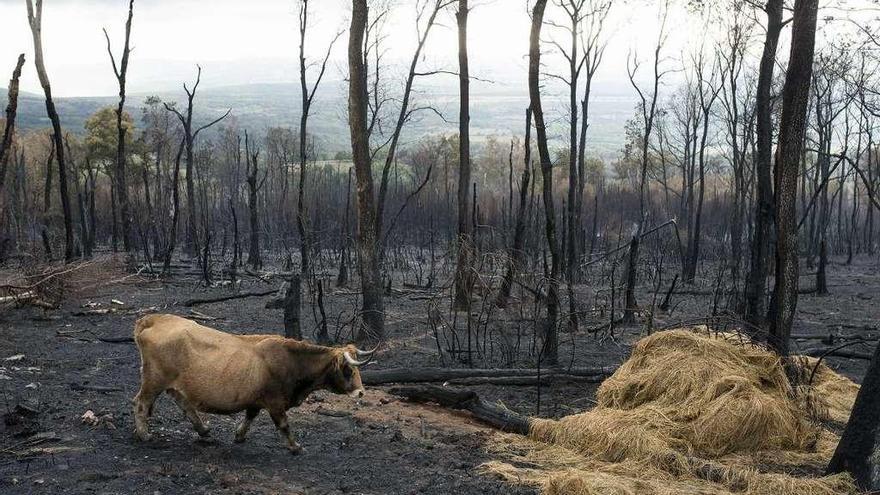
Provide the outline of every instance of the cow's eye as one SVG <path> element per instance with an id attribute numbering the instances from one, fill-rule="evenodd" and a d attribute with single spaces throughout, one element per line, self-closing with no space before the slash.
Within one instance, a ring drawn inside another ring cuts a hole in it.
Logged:
<path id="1" fill-rule="evenodd" d="M 353 371 L 351 367 L 347 366 L 346 365 L 343 369 L 343 374 L 346 379 L 348 379 L 352 377 Z"/>

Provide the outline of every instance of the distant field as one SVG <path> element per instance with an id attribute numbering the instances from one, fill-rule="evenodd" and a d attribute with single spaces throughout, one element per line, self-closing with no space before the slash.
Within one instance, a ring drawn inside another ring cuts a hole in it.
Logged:
<path id="1" fill-rule="evenodd" d="M 291 84 L 255 84 L 251 85 L 204 89 L 198 93 L 196 101 L 196 121 L 212 118 L 232 108 L 232 114 L 240 126 L 260 130 L 273 126 L 298 126 L 300 106 L 298 86 Z M 523 135 L 525 109 L 528 105 L 527 95 L 498 91 L 480 91 L 472 95 L 471 122 L 472 139 L 477 145 L 490 136 Z M 622 147 L 625 121 L 633 114 L 635 100 L 631 96 L 599 95 L 593 96 L 588 144 L 588 151 L 606 157 L 613 155 Z M 345 121 L 345 88 L 335 81 L 323 88 L 315 105 L 315 113 L 310 123 L 311 130 L 322 142 L 322 148 L 329 153 L 347 150 L 348 128 Z M 409 143 L 422 135 L 457 132 L 457 93 L 445 90 L 424 92 L 415 96 L 414 104 L 430 104 L 444 114 L 446 121 L 431 112 L 424 112 L 412 122 L 404 134 L 404 140 Z M 114 105 L 117 97 L 69 97 L 55 99 L 65 129 L 80 133 L 86 119 L 99 108 Z M 18 122 L 20 130 L 49 127 L 42 96 L 29 93 L 20 95 Z M 552 138 L 559 138 L 566 134 L 567 110 L 562 96 L 548 95 L 545 105 Z M 129 95 L 128 110 L 139 123 L 141 114 L 141 105 L 147 94 Z M 157 95 L 167 102 L 182 98 L 182 94 L 161 92 Z M 6 105 L 6 91 L 2 90 L 0 104 Z"/>

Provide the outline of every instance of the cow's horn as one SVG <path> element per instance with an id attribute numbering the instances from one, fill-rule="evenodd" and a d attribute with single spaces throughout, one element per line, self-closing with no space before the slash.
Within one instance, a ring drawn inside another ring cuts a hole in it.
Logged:
<path id="1" fill-rule="evenodd" d="M 343 355 L 347 363 L 352 366 L 360 366 L 367 363 L 370 360 L 360 361 L 359 361 L 355 359 L 350 355 L 348 351 L 344 351 Z"/>
<path id="2" fill-rule="evenodd" d="M 367 356 L 371 357 L 377 351 L 379 346 L 377 344 L 373 349 L 369 351 L 365 351 L 355 348 L 356 354 L 360 357 Z"/>

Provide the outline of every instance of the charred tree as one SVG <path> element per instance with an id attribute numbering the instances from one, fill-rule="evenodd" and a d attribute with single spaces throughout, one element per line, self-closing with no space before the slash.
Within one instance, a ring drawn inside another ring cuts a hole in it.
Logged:
<path id="1" fill-rule="evenodd" d="M 15 133 L 15 122 L 17 110 L 19 87 L 19 80 L 23 66 L 25 62 L 25 57 L 22 53 L 18 58 L 16 66 L 12 74 L 8 89 L 8 98 L 6 112 L 6 119 L 2 141 L 0 141 L 0 191 L 4 186 L 8 168 L 9 158 Z"/>
<path id="2" fill-rule="evenodd" d="M 193 120 L 194 100 L 200 81 L 202 69 L 198 66 L 197 78 L 191 91 L 184 82 L 183 89 L 187 96 L 187 107 L 184 114 L 171 104 L 164 103 L 166 110 L 174 114 L 180 122 L 184 132 L 185 166 L 186 197 L 188 214 L 187 219 L 186 250 L 188 254 L 193 255 L 197 253 L 198 234 L 196 225 L 195 186 L 194 153 L 194 145 L 197 138 L 200 133 L 223 120 L 231 113 L 231 108 L 222 116 L 203 126 L 193 129 Z"/>
<path id="3" fill-rule="evenodd" d="M 0 141 L 0 193 L 4 193 L 10 156 L 12 156 L 13 140 L 15 133 L 15 122 L 17 110 L 19 87 L 19 80 L 26 57 L 22 54 L 19 56 L 8 87 L 8 96 L 6 112 L 6 120 L 2 137 Z M 11 236 L 7 236 L 5 228 L 0 233 L 0 262 L 5 261 L 8 244 L 11 240 Z M 7 198 L 5 194 L 0 200 L 0 226 L 5 227 L 6 220 L 5 215 Z"/>
<path id="4" fill-rule="evenodd" d="M 457 241 L 458 257 L 456 267 L 454 305 L 456 309 L 465 310 L 470 307 L 472 290 L 474 281 L 472 259 L 474 250 L 470 218 L 471 214 L 471 205 L 469 201 L 469 193 L 471 181 L 471 170 L 469 120 L 469 71 L 467 42 L 468 0 L 458 0 L 458 10 L 456 14 L 458 29 L 459 90 L 460 94 L 459 125 L 459 178 L 457 199 L 458 203 L 458 237 Z"/>
<path id="5" fill-rule="evenodd" d="M 262 263 L 260 244 L 260 228 L 258 195 L 264 184 L 268 176 L 268 168 L 264 173 L 262 179 L 259 179 L 259 159 L 260 151 L 257 149 L 252 149 L 248 133 L 245 132 L 246 178 L 248 190 L 248 202 L 250 229 L 248 253 L 248 258 L 247 262 L 253 269 L 261 269 Z"/>
<path id="6" fill-rule="evenodd" d="M 284 315 L 285 337 L 301 340 L 302 336 L 300 321 L 301 297 L 301 274 L 295 274 L 291 279 L 284 300 Z"/>
<path id="7" fill-rule="evenodd" d="M 867 371 L 863 379 L 849 419 L 837 447 L 827 468 L 826 474 L 849 472 L 859 488 L 866 492 L 875 492 L 880 490 L 880 345 L 878 345 L 874 353 Z"/>
<path id="8" fill-rule="evenodd" d="M 524 167 L 520 186 L 519 207 L 517 213 L 513 242 L 508 257 L 508 264 L 496 301 L 497 307 L 506 307 L 514 281 L 524 262 L 526 254 L 524 250 L 525 230 L 528 213 L 528 193 L 532 170 L 531 155 L 531 124 L 532 116 L 530 107 L 526 112 L 526 125 L 524 145 Z"/>
<path id="9" fill-rule="evenodd" d="M 68 189 L 67 164 L 65 160 L 61 122 L 52 97 L 51 86 L 43 60 L 42 37 L 42 0 L 26 0 L 28 19 L 33 39 L 35 64 L 39 80 L 44 92 L 47 113 L 52 125 L 54 145 L 58 168 L 59 189 L 65 233 L 65 262 L 73 261 L 75 241 L 74 237 L 72 215 Z"/>
<path id="10" fill-rule="evenodd" d="M 771 92 L 779 38 L 782 27 L 783 0 L 768 0 L 764 8 L 767 16 L 766 36 L 759 71 L 755 100 L 757 153 L 755 161 L 756 187 L 754 230 L 752 236 L 750 266 L 746 279 L 745 294 L 745 317 L 754 324 L 763 324 L 765 320 L 766 296 L 765 286 L 769 269 L 768 257 L 773 225 L 773 183 L 771 170 L 773 129 L 772 124 L 772 103 Z"/>
<path id="11" fill-rule="evenodd" d="M 537 0 L 533 8 L 530 34 L 529 67 L 528 75 L 530 102 L 534 120 L 543 182 L 543 199 L 545 215 L 545 228 L 548 247 L 551 258 L 551 265 L 547 285 L 547 320 L 545 324 L 545 337 L 543 355 L 545 362 L 552 365 L 558 361 L 558 333 L 557 326 L 559 315 L 559 297 L 560 255 L 556 232 L 556 217 L 554 204 L 552 162 L 550 156 L 540 91 L 540 39 L 547 0 Z"/>
<path id="12" fill-rule="evenodd" d="M 791 52 L 782 96 L 783 102 L 775 169 L 775 193 L 776 203 L 775 218 L 778 235 L 776 254 L 776 279 L 774 299 L 776 303 L 770 316 L 770 342 L 781 355 L 788 355 L 790 334 L 798 297 L 798 272 L 797 197 L 799 166 L 804 144 L 808 103 L 812 76 L 818 5 L 818 0 L 796 0 L 793 18 Z"/>
<path id="13" fill-rule="evenodd" d="M 367 74 L 363 53 L 364 37 L 368 20 L 368 9 L 366 0 L 352 0 L 352 11 L 348 50 L 349 78 L 348 117 L 357 188 L 357 230 L 358 268 L 362 289 L 362 300 L 361 315 L 363 323 L 357 334 L 358 342 L 375 341 L 382 339 L 384 335 L 384 306 L 379 267 L 377 216 L 372 174 L 372 159 L 369 147 L 369 134 L 367 122 L 368 89 L 367 84 Z"/>
<path id="14" fill-rule="evenodd" d="M 635 323 L 635 316 L 638 306 L 635 295 L 635 288 L 637 281 L 637 276 L 640 238 L 647 220 L 647 176 L 649 161 L 649 155 L 650 137 L 654 126 L 659 96 L 659 87 L 660 81 L 666 72 L 660 69 L 661 58 L 660 54 L 666 39 L 666 19 L 668 12 L 668 0 L 663 5 L 661 25 L 658 37 L 653 54 L 653 89 L 651 94 L 647 96 L 634 80 L 639 66 L 638 61 L 628 57 L 627 65 L 628 77 L 639 98 L 639 107 L 644 128 L 644 133 L 641 140 L 641 159 L 639 177 L 639 217 L 635 232 L 630 243 L 630 248 L 626 270 L 626 283 L 623 322 L 627 324 Z"/>
<path id="15" fill-rule="evenodd" d="M 299 139 L 300 174 L 297 195 L 297 227 L 300 238 L 300 246 L 301 262 L 300 269 L 302 274 L 308 277 L 311 272 L 309 260 L 310 242 L 310 233 L 306 222 L 307 214 L 305 203 L 306 172 L 308 157 L 308 150 L 307 143 L 308 137 L 307 126 L 314 97 L 323 78 L 332 49 L 342 32 L 338 33 L 329 45 L 327 49 L 314 84 L 310 88 L 307 81 L 307 60 L 305 54 L 305 46 L 309 15 L 309 0 L 300 0 L 299 23 L 300 44 L 299 49 L 301 100 L 302 113 L 300 118 Z"/>
<path id="16" fill-rule="evenodd" d="M 123 125 L 123 117 L 126 98 L 126 81 L 130 52 L 130 38 L 133 14 L 134 0 L 129 0 L 129 7 L 128 16 L 125 26 L 125 37 L 123 51 L 118 66 L 112 50 L 109 36 L 105 28 L 104 33 L 107 43 L 107 49 L 119 88 L 119 101 L 116 111 L 117 141 L 117 147 L 114 177 L 116 184 L 117 200 L 121 221 L 123 248 L 127 253 L 133 249 L 131 241 L 131 220 L 128 194 L 126 170 L 126 146 L 125 139 L 127 130 Z"/>
<path id="17" fill-rule="evenodd" d="M 166 277 L 171 276 L 171 264 L 177 241 L 180 212 L 180 194 L 179 181 L 181 160 L 186 144 L 185 136 L 181 141 L 177 151 L 171 176 L 172 206 L 172 213 L 171 224 L 167 236 L 168 240 L 164 255 L 162 275 Z"/>

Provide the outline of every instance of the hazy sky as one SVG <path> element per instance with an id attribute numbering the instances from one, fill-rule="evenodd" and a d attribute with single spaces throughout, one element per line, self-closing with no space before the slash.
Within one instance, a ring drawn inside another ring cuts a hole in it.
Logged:
<path id="1" fill-rule="evenodd" d="M 295 0 L 136 0 L 129 83 L 131 93 L 173 89 L 194 77 L 196 63 L 203 65 L 203 87 L 256 83 L 292 82 L 298 79 L 297 51 L 298 47 L 296 5 Z M 107 27 L 116 50 L 120 49 L 128 0 L 44 0 L 44 48 L 46 63 L 55 94 L 64 96 L 113 95 L 117 85 L 109 64 L 102 27 Z M 529 24 L 527 0 L 471 0 L 472 12 L 469 23 L 471 71 L 474 76 L 495 81 L 495 88 L 525 91 Z M 659 29 L 657 0 L 617 0 L 606 28 L 610 40 L 604 63 L 597 76 L 604 91 L 632 91 L 626 79 L 626 57 L 633 49 L 645 62 L 643 73 L 648 76 L 648 60 Z M 0 0 L 0 80 L 3 87 L 18 53 L 25 52 L 29 61 L 21 82 L 24 91 L 40 91 L 33 66 L 31 37 L 26 18 L 25 0 Z M 313 0 L 307 52 L 313 58 L 319 57 L 326 43 L 339 30 L 347 30 L 350 11 L 349 0 Z M 415 0 L 393 0 L 388 33 L 389 60 L 402 61 L 410 56 L 414 47 Z M 457 44 L 453 9 L 449 9 L 431 35 L 422 67 L 455 69 Z M 668 17 L 669 39 L 663 53 L 680 59 L 688 44 L 700 39 L 703 32 L 713 29 L 676 7 Z M 347 40 L 345 34 L 337 44 L 327 79 L 344 78 Z M 547 56 L 547 66 L 564 72 L 564 64 Z M 560 13 L 551 3 L 547 16 Z M 545 43 L 544 50 L 549 54 L 555 50 Z M 545 27 L 545 36 L 552 36 L 551 28 Z M 475 92 L 486 83 L 475 82 Z"/>
<path id="2" fill-rule="evenodd" d="M 129 84 L 132 93 L 173 88 L 194 76 L 196 62 L 204 66 L 203 86 L 295 81 L 297 76 L 297 20 L 294 0 L 136 0 Z M 107 28 L 116 49 L 120 48 L 128 0 L 44 0 L 44 54 L 54 92 L 59 95 L 112 95 L 117 89 L 109 64 L 102 27 Z M 524 90 L 529 22 L 526 0 L 475 0 L 469 24 L 472 74 Z M 642 3 L 637 10 L 631 2 L 616 11 L 609 30 L 612 40 L 600 79 L 625 84 L 625 57 L 633 46 L 647 57 L 656 34 L 657 10 L 653 5 Z M 40 91 L 32 63 L 32 41 L 26 18 L 25 0 L 0 0 L 0 19 L 4 20 L 0 38 L 0 77 L 5 81 L 18 53 L 25 52 L 29 63 L 21 81 L 24 91 Z M 350 8 L 348 0 L 313 0 L 312 25 L 307 43 L 311 56 L 317 57 L 329 38 L 338 30 L 347 30 Z M 412 0 L 397 0 L 389 26 L 389 59 L 403 60 L 413 51 L 415 11 Z M 432 32 L 424 65 L 455 69 L 457 44 L 454 19 L 450 10 Z M 337 45 L 328 77 L 338 79 L 344 75 L 345 37 Z M 699 31 L 699 25 L 686 28 L 673 14 L 670 50 L 688 33 Z"/>

